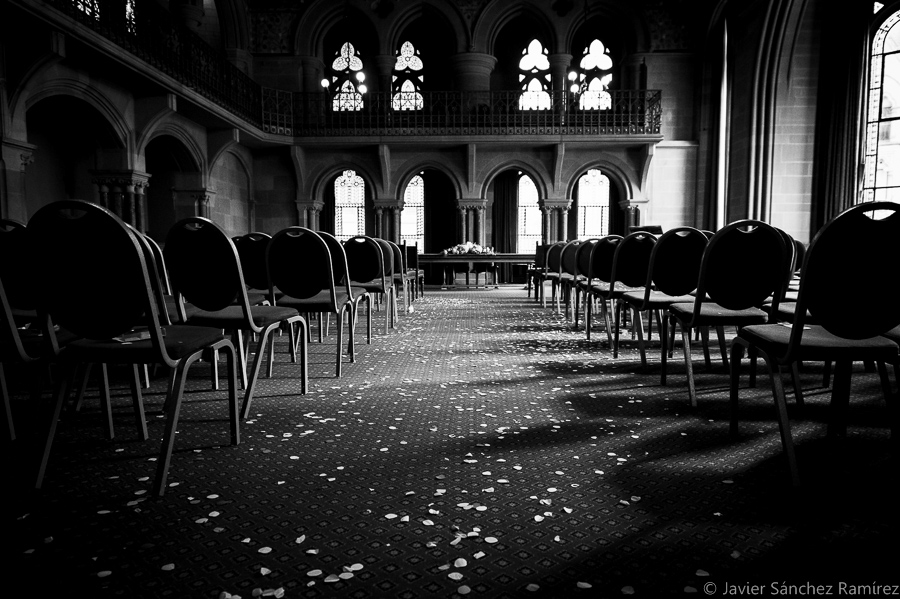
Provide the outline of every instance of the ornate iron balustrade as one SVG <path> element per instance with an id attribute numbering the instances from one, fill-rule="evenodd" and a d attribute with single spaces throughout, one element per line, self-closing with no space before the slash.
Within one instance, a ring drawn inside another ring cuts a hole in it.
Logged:
<path id="1" fill-rule="evenodd" d="M 661 92 L 657 90 L 621 90 L 609 91 L 612 101 L 609 109 L 580 109 L 577 95 L 565 91 L 550 92 L 550 108 L 538 110 L 520 108 L 521 91 L 480 92 L 423 92 L 422 108 L 418 110 L 394 110 L 392 93 L 368 93 L 363 96 L 362 110 L 335 110 L 332 95 L 325 93 L 294 93 L 293 130 L 284 134 L 305 137 L 361 135 L 540 135 L 544 134 L 587 135 L 628 135 L 659 134 L 661 122 Z M 274 107 L 270 110 L 267 102 L 264 108 L 264 127 L 273 133 L 278 133 Z"/>
<path id="2" fill-rule="evenodd" d="M 255 126 L 261 128 L 262 106 L 262 87 L 205 42 L 201 37 L 176 23 L 168 12 L 154 2 L 132 2 L 125 0 L 47 0 L 50 5 L 139 58 Z"/>

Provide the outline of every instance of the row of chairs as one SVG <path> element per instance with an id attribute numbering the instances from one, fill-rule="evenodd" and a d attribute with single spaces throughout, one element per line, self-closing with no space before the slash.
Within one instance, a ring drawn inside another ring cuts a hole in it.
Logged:
<path id="1" fill-rule="evenodd" d="M 171 370 L 165 407 L 167 419 L 153 490 L 157 496 L 164 493 L 188 368 L 206 355 L 216 367 L 219 352 L 226 354 L 232 444 L 239 443 L 239 418 L 248 416 L 257 378 L 268 345 L 270 377 L 272 372 L 275 332 L 283 328 L 289 332 L 292 362 L 301 362 L 300 393 L 307 391 L 307 344 L 309 333 L 305 314 L 336 314 L 338 321 L 336 376 L 341 376 L 343 321 L 347 321 L 350 362 L 355 360 L 353 335 L 360 302 L 367 302 L 367 340 L 371 343 L 372 293 L 385 298 L 386 328 L 396 315 L 396 288 L 414 277 L 406 272 L 393 273 L 394 248 L 387 241 L 361 236 L 342 243 L 329 234 L 292 226 L 256 245 L 232 240 L 213 222 L 203 218 L 183 219 L 169 230 L 164 249 L 96 204 L 72 200 L 53 203 L 38 210 L 26 226 L 5 220 L 0 227 L 2 319 L 2 363 L 59 367 L 54 405 L 35 484 L 41 487 L 61 411 L 80 368 L 83 373 L 82 392 L 90 365 L 101 365 L 101 397 L 112 434 L 106 364 L 123 364 L 132 366 L 131 386 L 137 424 L 142 440 L 148 438 L 140 389 L 138 365 L 161 365 Z M 13 441 L 15 432 L 4 371 L 0 370 L 8 436 Z M 243 333 L 257 337 L 256 354 L 248 373 Z M 239 370 L 244 390 L 243 405 L 239 408 L 237 395 Z"/>
<path id="2" fill-rule="evenodd" d="M 716 329 L 723 361 L 731 376 L 732 433 L 737 435 L 738 391 L 741 358 L 746 351 L 751 356 L 751 385 L 755 384 L 755 358 L 762 355 L 769 368 L 785 454 L 793 483 L 799 484 L 781 380 L 783 368 L 792 372 L 797 406 L 803 407 L 798 365 L 805 361 L 837 362 L 832 398 L 834 417 L 828 431 L 840 435 L 849 392 L 849 377 L 853 360 L 877 364 L 886 400 L 895 400 L 884 366 L 892 363 L 899 378 L 900 305 L 887 299 L 861 316 L 847 314 L 846 295 L 839 290 L 851 280 L 863 280 L 875 287 L 874 296 L 892 297 L 891 284 L 881 271 L 881 257 L 896 255 L 900 229 L 900 206 L 892 203 L 869 203 L 852 208 L 825 225 L 808 248 L 779 229 L 756 219 L 733 222 L 715 233 L 682 226 L 658 236 L 643 232 L 538 246 L 535 267 L 531 272 L 536 300 L 546 305 L 546 283 L 550 283 L 551 297 L 558 313 L 563 302 L 568 320 L 577 326 L 579 298 L 584 297 L 586 338 L 590 339 L 593 305 L 598 304 L 604 319 L 608 342 L 614 356 L 618 356 L 620 315 L 629 310 L 638 339 L 642 366 L 647 367 L 641 312 L 657 317 L 661 350 L 661 384 L 666 384 L 666 360 L 673 348 L 675 327 L 680 327 L 690 405 L 698 405 L 693 374 L 691 340 L 696 333 L 703 337 L 705 357 L 709 365 L 708 330 Z M 729 364 L 725 328 L 734 328 Z M 896 428 L 896 408 L 891 405 L 892 431 Z"/>

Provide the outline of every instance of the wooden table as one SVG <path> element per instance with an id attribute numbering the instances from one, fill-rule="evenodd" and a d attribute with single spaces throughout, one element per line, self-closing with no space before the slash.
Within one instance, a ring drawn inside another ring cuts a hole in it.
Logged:
<path id="1" fill-rule="evenodd" d="M 418 259 L 420 267 L 427 264 L 442 267 L 444 272 L 443 283 L 444 287 L 455 287 L 454 276 L 456 270 L 453 265 L 465 265 L 466 279 L 466 286 L 469 287 L 469 274 L 478 265 L 483 266 L 484 270 L 492 273 L 494 286 L 498 288 L 498 276 L 499 264 L 520 264 L 529 265 L 534 263 L 535 255 L 532 253 L 528 254 L 510 253 L 499 253 L 490 255 L 476 254 L 458 254 L 454 255 L 446 254 L 419 254 Z M 484 285 L 487 287 L 487 280 Z"/>

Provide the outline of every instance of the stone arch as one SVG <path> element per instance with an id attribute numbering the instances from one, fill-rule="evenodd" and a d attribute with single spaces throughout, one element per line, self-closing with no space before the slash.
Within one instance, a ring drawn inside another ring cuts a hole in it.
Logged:
<path id="1" fill-rule="evenodd" d="M 498 35 L 508 26 L 510 22 L 520 17 L 530 18 L 546 37 L 546 47 L 552 51 L 558 47 L 558 36 L 551 24 L 555 19 L 536 5 L 528 3 L 516 3 L 494 2 L 479 16 L 478 21 L 473 28 L 472 45 L 479 51 L 488 53 L 496 56 L 495 45 Z"/>
<path id="2" fill-rule="evenodd" d="M 505 161 L 492 167 L 485 176 L 481 184 L 478 196 L 483 199 L 486 199 L 487 191 L 491 184 L 498 175 L 503 172 L 512 169 L 520 170 L 531 178 L 537 188 L 539 196 L 539 201 L 542 203 L 549 195 L 552 185 L 531 166 L 521 160 L 515 159 L 513 160 Z"/>
<path id="3" fill-rule="evenodd" d="M 13 118 L 13 122 L 24 128 L 26 124 L 25 116 L 28 110 L 42 100 L 57 96 L 69 96 L 84 101 L 99 113 L 115 133 L 121 148 L 125 150 L 126 163 L 123 167 L 131 168 L 133 144 L 131 129 L 125 116 L 100 86 L 93 86 L 86 81 L 65 77 L 58 77 L 42 80 L 38 77 L 34 77 L 14 97 L 12 115 L 21 115 L 21 118 Z M 27 137 L 22 130 L 22 138 Z"/>
<path id="4" fill-rule="evenodd" d="M 424 2 L 408 6 L 399 11 L 386 33 L 384 40 L 386 47 L 383 51 L 387 53 L 393 53 L 396 47 L 403 41 L 401 37 L 410 25 L 423 16 L 428 15 L 441 20 L 445 23 L 451 35 L 452 39 L 456 40 L 457 46 L 451 52 L 464 52 L 469 44 L 469 31 L 460 12 L 448 4 L 431 2 Z"/>
<path id="5" fill-rule="evenodd" d="M 650 36 L 647 24 L 644 18 L 633 10 L 631 5 L 598 4 L 587 8 L 583 18 L 569 20 L 565 31 L 561 32 L 564 51 L 572 54 L 573 65 L 580 59 L 581 48 L 573 47 L 580 37 L 588 37 L 587 31 L 600 32 L 589 37 L 599 37 L 604 44 L 609 44 L 608 40 L 601 37 L 607 33 L 612 34 L 622 45 L 617 57 L 620 61 L 625 55 L 648 50 Z"/>
<path id="6" fill-rule="evenodd" d="M 147 170 L 151 178 L 147 193 L 147 233 L 162 244 L 168 231 L 178 220 L 192 216 L 203 215 L 208 208 L 211 198 L 207 189 L 208 173 L 203 153 L 194 140 L 183 128 L 174 123 L 164 123 L 147 136 L 141 148 Z"/>
<path id="7" fill-rule="evenodd" d="M 180 142 L 184 146 L 193 162 L 192 167 L 203 176 L 200 184 L 205 184 L 209 169 L 205 153 L 198 143 L 193 135 L 183 127 L 177 123 L 169 120 L 161 123 L 156 127 L 146 133 L 137 149 L 138 153 L 146 156 L 146 150 L 148 145 L 155 139 L 162 136 L 169 136 L 174 138 Z"/>
<path id="8" fill-rule="evenodd" d="M 217 9 L 221 35 L 226 49 L 238 49 L 247 50 L 250 46 L 250 35 L 248 26 L 250 19 L 246 4 L 243 0 L 214 0 Z"/>
<path id="9" fill-rule="evenodd" d="M 252 163 L 246 150 L 242 152 L 240 146 L 234 144 L 210 158 L 210 165 L 208 179 L 216 190 L 216 200 L 211 208 L 210 218 L 222 226 L 231 236 L 247 233 L 254 230 L 252 203 L 254 190 Z"/>
<path id="10" fill-rule="evenodd" d="M 378 29 L 366 15 L 357 9 L 342 3 L 319 2 L 303 15 L 298 24 L 294 37 L 293 47 L 300 56 L 320 56 L 325 63 L 327 73 L 331 60 L 330 49 L 325 47 L 326 41 L 333 29 L 342 23 L 345 19 L 349 19 L 365 35 L 369 36 L 372 41 L 372 48 L 367 49 L 376 54 L 382 46 Z M 375 65 L 367 65 L 368 68 Z"/>
<path id="11" fill-rule="evenodd" d="M 398 203 L 402 203 L 403 195 L 410 180 L 422 171 L 428 169 L 438 171 L 444 174 L 451 182 L 454 188 L 457 198 L 463 197 L 465 192 L 464 187 L 460 182 L 459 173 L 453 171 L 447 164 L 434 160 L 426 160 L 403 170 L 396 179 L 398 182 L 395 192 L 395 196 L 398 200 Z"/>

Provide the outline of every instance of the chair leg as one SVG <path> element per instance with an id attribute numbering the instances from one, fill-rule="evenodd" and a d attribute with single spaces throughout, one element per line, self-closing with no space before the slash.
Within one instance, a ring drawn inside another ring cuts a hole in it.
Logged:
<path id="1" fill-rule="evenodd" d="M 0 362 L 0 394 L 2 394 L 4 412 L 7 424 L 5 428 L 7 432 L 7 441 L 15 441 L 16 437 L 14 422 L 11 408 L 9 392 L 6 380 L 2 362 Z"/>
<path id="2" fill-rule="evenodd" d="M 355 363 L 356 356 L 355 355 L 355 327 L 353 326 L 354 312 L 352 304 L 348 303 L 342 308 L 347 311 L 348 337 L 348 346 L 347 351 L 350 357 L 351 363 Z"/>
<path id="3" fill-rule="evenodd" d="M 730 408 L 731 412 L 730 429 L 730 436 L 737 437 L 739 433 L 738 427 L 739 389 L 741 360 L 743 356 L 745 348 L 742 339 L 738 338 L 733 342 L 731 351 L 730 390 Z"/>
<path id="4" fill-rule="evenodd" d="M 591 334 L 592 320 L 593 306 L 594 298 L 586 288 L 585 293 L 585 326 L 586 338 L 589 342 L 591 339 Z"/>
<path id="5" fill-rule="evenodd" d="M 709 348 L 709 331 L 708 327 L 698 327 L 699 334 L 702 340 L 702 344 L 704 356 L 705 364 L 706 368 L 709 369 L 711 368 L 711 358 Z"/>
<path id="6" fill-rule="evenodd" d="M 336 316 L 336 377 L 341 378 L 341 371 L 343 351 L 343 306 L 338 312 Z"/>
<path id="7" fill-rule="evenodd" d="M 696 393 L 695 388 L 693 373 L 691 353 L 691 345 L 690 340 L 691 328 L 682 324 L 682 332 L 683 350 L 688 386 L 689 396 L 691 407 L 697 407 Z"/>
<path id="8" fill-rule="evenodd" d="M 669 332 L 668 330 L 670 322 L 668 311 L 665 311 L 662 316 L 660 327 L 661 353 L 661 366 L 660 383 L 662 386 L 666 386 L 667 360 L 669 352 Z M 674 331 L 674 321 L 672 324 L 672 328 Z"/>
<path id="9" fill-rule="evenodd" d="M 606 297 L 600 297 L 599 299 L 601 306 L 601 311 L 604 318 L 609 346 L 611 350 L 614 346 L 613 333 L 610 314 L 609 313 L 611 308 Z"/>
<path id="10" fill-rule="evenodd" d="M 716 329 L 719 344 L 723 365 L 727 369 L 728 367 L 727 348 L 727 344 L 725 339 L 724 328 L 723 326 L 717 326 Z"/>
<path id="11" fill-rule="evenodd" d="M 101 405 L 106 417 L 106 422 L 107 438 L 112 439 L 115 437 L 112 413 L 108 377 L 108 368 L 106 363 L 100 363 L 100 397 Z"/>
<path id="12" fill-rule="evenodd" d="M 612 345 L 613 357 L 618 358 L 618 350 L 620 327 L 620 312 L 623 312 L 624 307 L 620 302 L 611 300 L 611 303 L 614 310 L 614 340 Z"/>
<path id="13" fill-rule="evenodd" d="M 642 368 L 646 369 L 647 365 L 644 337 L 642 320 L 639 313 L 636 308 L 633 308 L 636 314 L 636 318 L 634 320 L 636 324 L 639 349 L 641 357 L 641 364 Z M 652 327 L 652 313 L 651 311 L 649 320 Z"/>
<path id="14" fill-rule="evenodd" d="M 267 366 L 267 378 L 272 378 L 274 370 L 275 348 L 275 338 L 276 336 L 273 332 L 269 339 L 269 346 Z"/>
<path id="15" fill-rule="evenodd" d="M 67 367 L 60 375 L 56 391 L 56 400 L 51 412 L 50 420 L 47 435 L 44 444 L 43 450 L 36 477 L 35 488 L 40 489 L 42 485 L 60 416 L 69 389 L 74 380 L 74 367 Z"/>
<path id="16" fill-rule="evenodd" d="M 130 384 L 135 415 L 136 424 L 141 440 L 145 441 L 149 438 L 148 434 L 141 390 L 139 367 L 135 363 L 132 367 L 132 375 L 129 380 Z"/>
<path id="17" fill-rule="evenodd" d="M 836 361 L 830 408 L 831 413 L 828 425 L 828 435 L 832 437 L 838 436 L 846 437 L 846 419 L 849 403 L 850 386 L 853 361 L 847 360 Z"/>
<path id="18" fill-rule="evenodd" d="M 249 414 L 249 409 L 257 381 L 261 362 L 269 335 L 274 328 L 278 327 L 280 323 L 273 323 L 264 329 L 259 335 L 259 340 L 257 344 L 257 350 L 255 355 L 251 372 L 248 375 L 248 383 L 245 389 L 245 394 L 242 412 L 242 418 L 247 418 Z"/>
<path id="19" fill-rule="evenodd" d="M 797 465 L 788 416 L 784 389 L 782 382 L 782 374 L 781 367 L 773 362 L 765 353 L 761 352 L 769 368 L 773 391 L 779 422 L 779 428 L 784 452 L 786 457 L 793 486 L 798 487 L 800 483 Z"/>
<path id="20" fill-rule="evenodd" d="M 804 407 L 804 402 L 799 371 L 799 362 L 796 361 L 791 364 L 791 371 L 794 390 L 795 397 L 795 401 L 799 407 Z"/>

